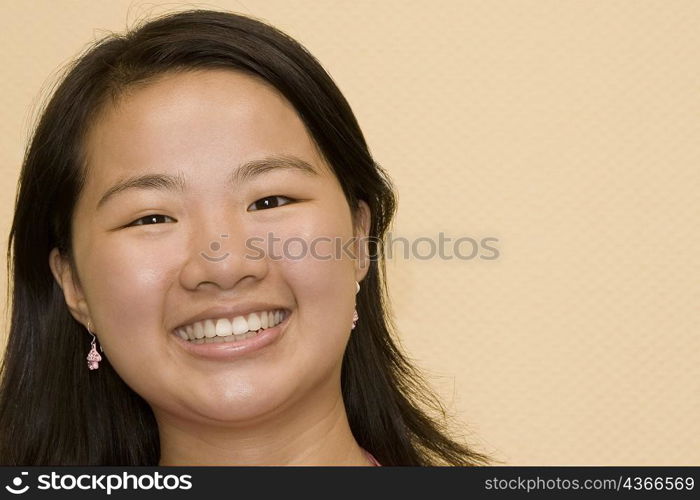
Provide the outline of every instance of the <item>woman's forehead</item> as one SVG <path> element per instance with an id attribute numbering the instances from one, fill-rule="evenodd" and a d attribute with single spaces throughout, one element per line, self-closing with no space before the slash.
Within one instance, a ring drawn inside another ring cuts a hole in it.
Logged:
<path id="1" fill-rule="evenodd" d="M 295 155 L 322 169 L 326 168 L 310 135 L 294 108 L 276 89 L 258 79 L 246 74 L 229 70 L 199 70 L 166 75 L 149 84 L 130 91 L 102 113 L 86 136 L 86 158 L 92 175 L 97 178 L 134 173 L 147 169 L 188 171 L 198 166 L 218 164 L 239 164 L 251 158 L 274 154 Z"/>
<path id="2" fill-rule="evenodd" d="M 247 75 L 230 71 L 210 70 L 169 75 L 129 93 L 104 111 L 98 118 L 88 134 L 88 148 L 91 154 L 100 154 L 117 146 L 120 153 L 166 153 L 179 145 L 183 148 L 200 145 L 228 145 L 244 151 L 248 145 L 283 145 L 287 142 L 297 143 L 301 140 L 310 140 L 302 121 L 290 103 L 276 91 Z"/>

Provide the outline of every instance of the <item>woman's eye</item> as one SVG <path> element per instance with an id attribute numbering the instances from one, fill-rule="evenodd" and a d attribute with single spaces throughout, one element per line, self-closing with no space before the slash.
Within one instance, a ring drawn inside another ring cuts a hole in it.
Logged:
<path id="1" fill-rule="evenodd" d="M 248 210 L 251 211 L 267 209 L 285 205 L 293 201 L 291 198 L 279 195 L 269 196 L 256 201 L 248 207 Z M 279 200 L 289 200 L 285 203 L 280 203 Z"/>
<path id="2" fill-rule="evenodd" d="M 127 226 L 145 225 L 158 224 L 160 220 L 166 219 L 170 219 L 174 221 L 176 220 L 171 217 L 160 214 L 152 214 L 140 218 L 134 221 Z"/>

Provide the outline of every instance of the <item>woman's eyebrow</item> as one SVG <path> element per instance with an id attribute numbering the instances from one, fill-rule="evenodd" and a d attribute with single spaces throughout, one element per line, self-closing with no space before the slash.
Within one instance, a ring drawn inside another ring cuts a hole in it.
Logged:
<path id="1" fill-rule="evenodd" d="M 229 177 L 228 181 L 231 186 L 238 186 L 268 172 L 275 170 L 294 170 L 312 176 L 316 176 L 320 173 L 308 162 L 296 156 L 290 155 L 272 155 L 259 159 L 249 160 L 233 171 Z M 97 205 L 97 209 L 101 208 L 109 199 L 122 192 L 133 189 L 172 191 L 183 193 L 187 187 L 184 177 L 180 171 L 177 175 L 163 174 L 147 174 L 127 177 L 118 181 L 103 194 Z"/>

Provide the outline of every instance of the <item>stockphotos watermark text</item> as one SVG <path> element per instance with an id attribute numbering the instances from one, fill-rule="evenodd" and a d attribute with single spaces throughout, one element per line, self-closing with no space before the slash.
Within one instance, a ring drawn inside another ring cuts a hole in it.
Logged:
<path id="1" fill-rule="evenodd" d="M 82 474 L 60 473 L 53 471 L 49 474 L 41 474 L 36 477 L 35 489 L 55 491 L 64 490 L 78 490 L 98 492 L 104 492 L 109 495 L 116 491 L 161 490 L 188 490 L 192 488 L 192 476 L 188 474 L 161 474 L 160 472 L 135 474 L 126 472 L 106 474 Z M 24 479 L 29 479 L 28 472 L 22 471 L 20 475 L 13 478 L 10 485 L 4 486 L 7 491 L 15 495 L 21 495 L 32 489 L 30 484 L 24 483 Z"/>
<path id="2" fill-rule="evenodd" d="M 299 260 L 309 258 L 328 260 L 349 258 L 353 260 L 366 257 L 370 260 L 401 258 L 405 259 L 430 260 L 434 259 L 467 261 L 477 259 L 490 261 L 498 259 L 500 255 L 498 247 L 499 239 L 495 237 L 448 236 L 443 232 L 438 232 L 437 237 L 429 236 L 422 236 L 412 239 L 390 233 L 383 240 L 375 237 L 353 237 L 349 238 L 320 236 L 309 239 L 296 236 L 282 238 L 270 232 L 266 237 L 259 236 L 248 238 L 245 242 L 246 258 L 253 260 L 269 259 L 274 260 Z M 225 250 L 225 242 L 214 240 L 209 243 L 209 251 L 199 253 L 203 258 L 212 262 L 224 261 L 231 254 Z M 229 234 L 221 234 L 220 239 L 225 240 L 229 238 Z"/>

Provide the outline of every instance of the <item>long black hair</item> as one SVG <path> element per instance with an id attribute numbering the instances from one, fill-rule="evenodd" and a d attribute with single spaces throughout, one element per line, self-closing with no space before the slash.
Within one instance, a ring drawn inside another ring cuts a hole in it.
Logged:
<path id="1" fill-rule="evenodd" d="M 85 328 L 69 313 L 62 291 L 50 271 L 48 255 L 56 247 L 75 269 L 71 245 L 71 217 L 85 178 L 84 137 L 103 107 L 136 86 L 145 85 L 164 73 L 209 68 L 227 68 L 261 78 L 276 88 L 292 104 L 339 181 L 351 209 L 356 212 L 359 200 L 365 200 L 371 211 L 369 251 L 373 257 L 356 301 L 360 320 L 347 345 L 342 364 L 342 392 L 351 429 L 358 443 L 385 465 L 478 465 L 490 462 L 486 456 L 450 437 L 444 407 L 394 340 L 381 244 L 396 209 L 396 196 L 386 172 L 373 160 L 352 110 L 328 74 L 307 50 L 287 35 L 259 20 L 223 11 L 191 10 L 158 17 L 121 35 L 110 35 L 96 42 L 71 64 L 45 107 L 29 144 L 21 171 L 7 255 L 12 309 L 7 349 L 3 360 L 0 390 L 0 464 L 9 465 L 157 465 L 160 455 L 158 428 L 149 404 L 125 384 L 105 357 L 96 373 L 86 369 L 84 357 L 90 338 Z"/>

